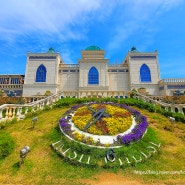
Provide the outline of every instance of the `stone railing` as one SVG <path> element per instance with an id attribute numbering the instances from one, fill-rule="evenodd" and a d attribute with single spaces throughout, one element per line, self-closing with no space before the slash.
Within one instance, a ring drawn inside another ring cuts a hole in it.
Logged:
<path id="1" fill-rule="evenodd" d="M 5 90 L 8 89 L 13 89 L 11 90 L 16 89 L 22 89 L 23 88 L 23 84 L 0 84 L 0 88 L 5 89 Z"/>
<path id="2" fill-rule="evenodd" d="M 79 67 L 79 64 L 60 64 L 60 67 L 67 67 L 72 68 L 77 67 L 75 68 Z"/>
<path id="3" fill-rule="evenodd" d="M 137 92 L 136 94 L 135 92 L 134 98 L 136 99 L 140 99 L 146 102 L 153 103 L 151 104 L 157 105 L 164 108 L 167 111 L 171 111 L 173 112 L 185 114 L 185 104 L 174 104 L 170 103 L 172 104 L 165 103 L 161 101 L 154 100 L 151 98 L 147 96 L 141 94 Z"/>
<path id="4" fill-rule="evenodd" d="M 185 78 L 164 78 L 166 79 L 162 79 L 161 82 L 168 83 L 174 83 L 185 82 Z"/>
<path id="5" fill-rule="evenodd" d="M 46 106 L 51 106 L 57 101 L 60 99 L 64 92 L 59 92 L 59 93 L 52 95 L 40 100 L 29 103 L 23 104 L 4 104 L 0 106 L 0 122 L 8 120 L 12 120 L 13 118 L 17 118 L 18 120 L 26 118 L 25 117 L 25 116 L 28 112 L 28 110 L 33 112 L 37 110 L 41 110 Z M 160 101 L 154 100 L 151 98 L 147 96 L 143 95 L 139 93 L 135 93 L 134 96 L 134 98 L 144 100 L 142 101 L 149 102 L 155 105 L 159 105 L 161 107 L 165 108 L 166 111 L 178 112 L 184 114 L 185 114 L 185 104 L 168 104 Z"/>
<path id="6" fill-rule="evenodd" d="M 33 112 L 37 110 L 41 110 L 45 107 L 43 106 L 51 106 L 57 101 L 60 99 L 63 92 L 59 92 L 59 93 L 52 95 L 40 100 L 34 102 L 23 104 L 4 104 L 0 106 L 0 122 L 8 120 L 12 120 L 13 118 L 17 118 L 18 120 L 23 119 L 24 119 L 26 114 L 28 113 L 28 109 Z"/>

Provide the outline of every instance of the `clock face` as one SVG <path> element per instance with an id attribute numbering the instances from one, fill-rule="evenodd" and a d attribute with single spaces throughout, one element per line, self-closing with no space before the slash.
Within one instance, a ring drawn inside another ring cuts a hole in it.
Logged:
<path id="1" fill-rule="evenodd" d="M 89 145 L 103 145 L 101 146 L 107 145 L 111 146 L 116 144 L 120 146 L 124 140 L 120 140 L 123 136 L 127 136 L 128 133 L 132 132 L 133 129 L 138 126 L 136 119 L 132 114 L 133 114 L 132 110 L 128 110 L 127 106 L 114 103 L 90 103 L 86 104 L 82 104 L 71 108 L 64 117 L 60 119 L 60 126 L 61 130 L 67 137 L 82 143 Z M 137 140 L 142 136 L 147 127 L 147 124 L 145 124 L 142 133 Z M 131 138 L 134 140 L 134 136 L 128 136 Z"/>
<path id="2" fill-rule="evenodd" d="M 118 106 L 113 105 L 109 104 L 103 104 L 93 103 L 95 104 L 85 105 L 76 110 L 72 118 L 72 123 L 81 131 L 96 135 L 114 136 L 118 134 L 126 131 L 132 124 L 132 120 L 131 113 L 125 109 Z"/>

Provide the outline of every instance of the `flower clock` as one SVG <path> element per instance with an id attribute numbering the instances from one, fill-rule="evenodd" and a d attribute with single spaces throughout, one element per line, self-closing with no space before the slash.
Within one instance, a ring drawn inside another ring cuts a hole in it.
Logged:
<path id="1" fill-rule="evenodd" d="M 147 131 L 148 123 L 146 117 L 141 114 L 137 111 L 123 104 L 114 103 L 110 102 L 102 103 L 95 103 L 93 102 L 84 104 L 76 105 L 67 110 L 63 117 L 59 121 L 59 126 L 63 136 L 71 143 L 75 146 L 81 145 L 80 150 L 85 152 L 79 156 L 78 162 L 86 161 L 86 164 L 90 164 L 91 156 L 89 155 L 85 161 L 84 156 L 87 151 L 94 150 L 100 150 L 104 151 L 105 155 L 104 161 L 107 165 L 108 162 L 114 162 L 116 158 L 116 153 L 115 151 L 119 149 L 124 147 L 128 147 L 133 144 L 137 143 L 143 138 Z M 51 145 L 64 156 L 66 156 L 66 153 L 70 153 L 71 147 L 65 150 L 63 148 L 65 144 L 61 144 L 62 140 L 61 140 Z M 68 154 L 68 158 L 71 160 L 77 159 L 78 154 L 75 150 L 70 154 Z M 155 147 L 159 148 L 161 146 L 151 142 L 154 145 L 150 147 L 153 152 L 157 151 Z M 141 152 L 141 153 L 145 159 L 151 156 L 152 152 L 151 150 L 148 154 Z M 126 157 L 125 160 L 128 165 L 132 163 L 128 157 Z M 118 162 L 122 167 L 123 163 L 121 158 L 118 158 Z M 135 156 L 131 156 L 135 163 L 142 159 L 137 160 Z M 97 164 L 101 164 L 100 160 Z"/>

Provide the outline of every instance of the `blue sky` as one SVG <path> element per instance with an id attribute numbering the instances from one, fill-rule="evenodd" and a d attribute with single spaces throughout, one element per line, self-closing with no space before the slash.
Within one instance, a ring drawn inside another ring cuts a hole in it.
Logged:
<path id="1" fill-rule="evenodd" d="M 26 58 L 27 52 L 47 52 L 49 47 L 53 47 L 56 51 L 60 53 L 65 63 L 76 63 L 81 57 L 80 52 L 88 46 L 93 45 L 97 45 L 102 49 L 106 50 L 106 56 L 111 64 L 116 62 L 121 63 L 129 50 L 134 46 L 141 52 L 148 52 L 158 50 L 161 76 L 161 79 L 170 77 L 185 78 L 185 71 L 184 67 L 185 61 L 185 1 L 181 0 L 103 0 L 12 0 L 1 1 L 0 8 L 0 66 L 0 74 L 25 74 Z"/>

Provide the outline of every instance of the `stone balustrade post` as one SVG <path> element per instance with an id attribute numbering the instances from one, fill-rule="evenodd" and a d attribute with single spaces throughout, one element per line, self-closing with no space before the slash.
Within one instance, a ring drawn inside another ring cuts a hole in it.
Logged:
<path id="1" fill-rule="evenodd" d="M 12 118 L 14 118 L 16 113 L 16 107 L 13 107 L 12 110 Z"/>
<path id="2" fill-rule="evenodd" d="M 33 112 L 35 112 L 35 106 L 33 106 L 32 109 Z"/>
<path id="3" fill-rule="evenodd" d="M 28 112 L 28 107 L 25 107 L 25 114 L 29 113 Z"/>
<path id="4" fill-rule="evenodd" d="M 43 108 L 43 102 L 39 103 L 39 109 L 42 110 Z"/>
<path id="5" fill-rule="evenodd" d="M 8 119 L 9 115 L 9 107 L 6 107 L 5 119 Z"/>
<path id="6" fill-rule="evenodd" d="M 21 109 L 19 106 L 17 109 L 17 114 L 16 115 L 17 119 L 20 119 L 21 111 L 20 113 Z"/>
<path id="7" fill-rule="evenodd" d="M 40 103 L 40 109 L 43 110 L 44 106 L 44 101 Z"/>
<path id="8" fill-rule="evenodd" d="M 11 119 L 13 114 L 12 111 L 12 107 L 9 107 L 8 118 L 9 119 Z"/>
<path id="9" fill-rule="evenodd" d="M 3 109 L 1 109 L 0 112 L 0 119 L 4 118 L 3 117 Z"/>
<path id="10" fill-rule="evenodd" d="M 39 110 L 40 108 L 40 103 L 37 103 L 36 105 L 36 109 Z"/>
<path id="11" fill-rule="evenodd" d="M 179 113 L 184 114 L 181 106 L 178 107 Z"/>
<path id="12" fill-rule="evenodd" d="M 171 112 L 175 112 L 175 108 L 171 106 Z"/>
<path id="13" fill-rule="evenodd" d="M 51 100 L 47 99 L 46 105 L 49 106 L 50 102 L 50 101 Z"/>
<path id="14" fill-rule="evenodd" d="M 36 110 L 40 110 L 40 103 L 37 103 L 36 106 Z"/>

